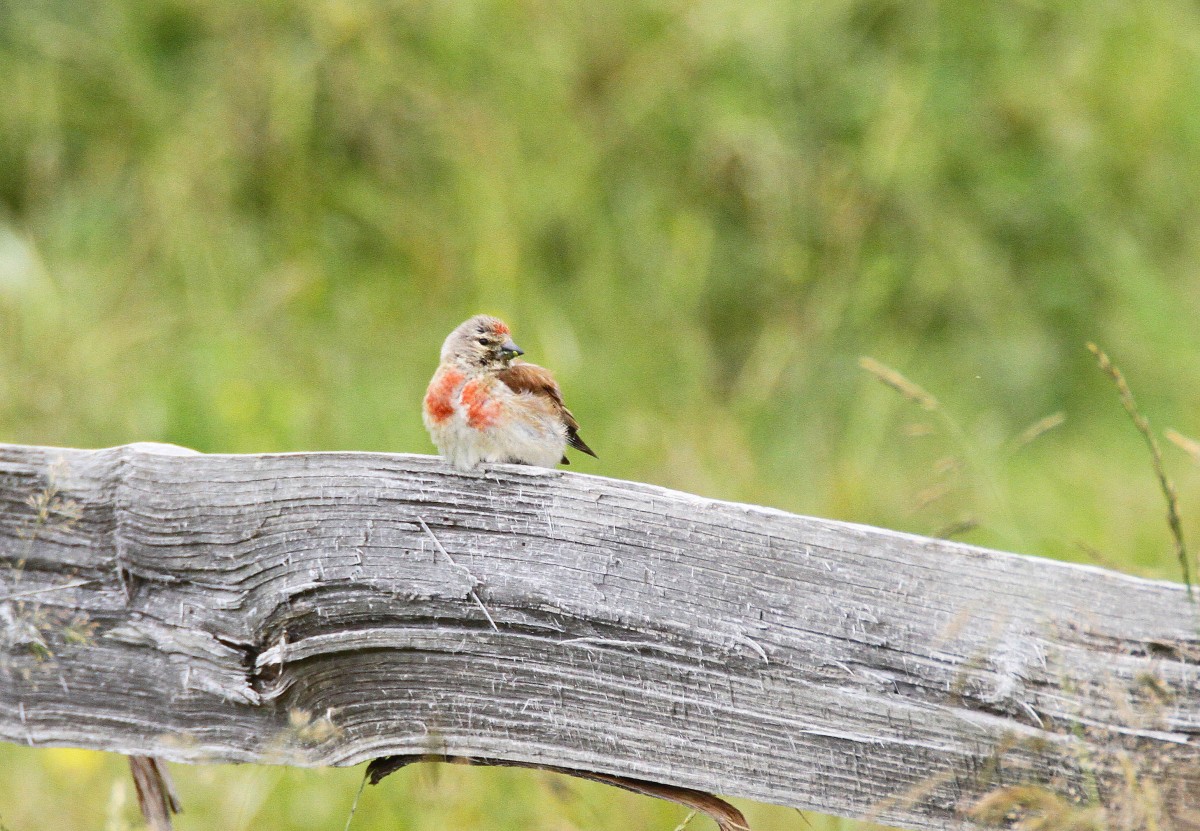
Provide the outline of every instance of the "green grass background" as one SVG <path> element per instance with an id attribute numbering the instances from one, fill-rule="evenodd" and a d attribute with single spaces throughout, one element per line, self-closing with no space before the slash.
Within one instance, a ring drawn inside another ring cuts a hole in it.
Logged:
<path id="1" fill-rule="evenodd" d="M 217 453 L 339 449 L 431 452 L 418 409 L 442 337 L 464 317 L 483 310 L 505 317 L 531 359 L 554 368 L 599 460 L 578 459 L 576 469 L 921 533 L 973 522 L 972 542 L 1176 579 L 1179 575 L 1146 451 L 1083 344 L 1097 340 L 1125 371 L 1154 427 L 1200 434 L 1200 10 L 1185 0 L 1002 3 L 709 0 L 377 2 L 373 0 L 108 0 L 0 0 L 0 441 L 92 447 L 155 439 Z M 365 794 L 354 829 L 673 829 L 683 809 L 542 773 L 454 769 L 405 771 Z M 341 829 L 360 771 L 175 766 L 186 811 L 179 829 Z M 136 827 L 136 805 L 119 756 L 0 747 L 0 820 L 9 831 Z M 1200 543 L 1200 466 L 1166 444 L 1167 469 L 1180 485 L 1186 531 Z M 857 367 L 863 354 L 895 367 L 939 398 L 939 412 L 925 412 Z M 740 803 L 759 829 L 806 829 L 794 811 Z M 1018 451 L 1010 440 L 1032 421 L 1061 410 L 1067 422 Z M 855 824 L 811 815 L 816 831 Z"/>

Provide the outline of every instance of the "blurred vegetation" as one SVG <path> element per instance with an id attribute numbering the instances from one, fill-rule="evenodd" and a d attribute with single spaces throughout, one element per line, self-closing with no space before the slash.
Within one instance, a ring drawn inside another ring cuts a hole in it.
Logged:
<path id="1" fill-rule="evenodd" d="M 448 329 L 478 310 L 506 317 L 530 358 L 555 369 L 600 461 L 579 458 L 576 469 L 921 533 L 958 532 L 968 541 L 1176 579 L 1179 573 L 1147 453 L 1083 343 L 1094 339 L 1121 365 L 1154 429 L 1200 434 L 1200 142 L 1200 9 L 1185 0 L 980 4 L 887 1 L 627 0 L 609 3 L 328 0 L 0 1 L 0 441 L 92 447 L 157 439 L 216 453 L 341 449 L 430 452 L 418 403 Z M 533 772 L 448 769 L 438 776 L 410 771 L 366 792 L 353 828 L 672 829 L 683 809 Z M 186 810 L 180 829 L 340 829 L 359 780 L 358 771 L 175 767 Z M 8 829 L 128 828 L 137 815 L 123 760 L 79 751 L 1 748 L 0 819 Z M 1167 471 L 1180 485 L 1185 532 L 1198 540 L 1200 466 L 1166 443 Z M 932 412 L 889 389 L 857 364 L 865 354 L 898 371 L 938 400 Z M 805 828 L 795 812 L 749 805 L 756 828 Z M 1066 421 L 1026 444 L 1013 439 L 1037 420 L 1061 411 Z M 818 831 L 854 824 L 814 817 Z"/>

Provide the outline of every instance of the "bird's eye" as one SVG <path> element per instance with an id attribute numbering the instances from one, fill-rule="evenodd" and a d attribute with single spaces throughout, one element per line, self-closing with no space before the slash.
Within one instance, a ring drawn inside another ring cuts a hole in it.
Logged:
<path id="1" fill-rule="evenodd" d="M 489 340 L 486 338 L 482 338 L 482 337 L 478 339 L 478 343 L 481 345 L 485 346 L 489 345 Z"/>

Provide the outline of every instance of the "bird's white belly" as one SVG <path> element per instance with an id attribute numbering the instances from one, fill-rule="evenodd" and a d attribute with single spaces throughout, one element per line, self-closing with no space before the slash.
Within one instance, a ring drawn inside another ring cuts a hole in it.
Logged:
<path id="1" fill-rule="evenodd" d="M 470 469 L 482 462 L 497 462 L 516 463 L 553 468 L 561 461 L 566 447 L 566 427 L 550 417 L 537 413 L 518 418 L 505 419 L 504 423 L 481 428 L 472 427 L 468 421 L 466 408 L 456 401 L 453 413 L 441 423 L 427 424 L 432 438 L 441 455 L 454 466 L 463 469 Z"/>

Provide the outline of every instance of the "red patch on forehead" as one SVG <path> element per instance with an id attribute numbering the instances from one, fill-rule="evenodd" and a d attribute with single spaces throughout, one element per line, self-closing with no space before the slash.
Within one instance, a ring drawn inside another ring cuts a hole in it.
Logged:
<path id="1" fill-rule="evenodd" d="M 493 326 L 493 330 L 498 334 L 509 335 L 510 331 L 509 327 L 501 321 L 497 320 Z"/>
<path id="2" fill-rule="evenodd" d="M 438 372 L 430 383 L 424 401 L 425 410 L 435 422 L 442 422 L 455 412 L 452 397 L 455 388 L 465 379 L 461 372 L 451 369 Z"/>
<path id="3" fill-rule="evenodd" d="M 485 381 L 475 380 L 467 383 L 462 390 L 462 403 L 467 407 L 467 421 L 469 426 L 476 429 L 483 429 L 494 425 L 500 414 L 500 402 L 493 397 L 489 396 Z"/>

